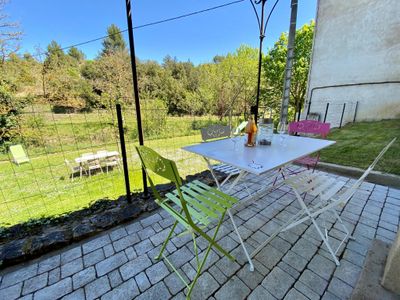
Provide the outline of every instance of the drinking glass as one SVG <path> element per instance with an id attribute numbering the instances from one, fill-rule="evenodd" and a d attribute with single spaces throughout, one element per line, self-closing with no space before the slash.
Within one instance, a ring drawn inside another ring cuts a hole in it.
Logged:
<path id="1" fill-rule="evenodd" d="M 285 142 L 287 130 L 287 124 L 285 122 L 281 122 L 278 124 L 277 131 L 278 132 L 280 139 L 280 144 L 281 146 L 285 146 Z"/>
<path id="2" fill-rule="evenodd" d="M 236 146 L 240 139 L 239 140 L 240 132 L 236 132 L 236 130 L 232 130 L 230 137 L 230 140 L 233 142 L 234 146 L 234 150 L 236 150 Z"/>

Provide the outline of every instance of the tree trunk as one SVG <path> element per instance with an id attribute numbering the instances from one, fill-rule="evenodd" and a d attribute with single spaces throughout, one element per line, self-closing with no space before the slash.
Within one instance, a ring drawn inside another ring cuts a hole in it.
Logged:
<path id="1" fill-rule="evenodd" d="M 280 121 L 286 123 L 287 121 L 288 109 L 290 98 L 290 93 L 291 79 L 293 63 L 294 56 L 295 38 L 296 31 L 297 13 L 297 5 L 298 0 L 291 0 L 291 13 L 289 34 L 288 39 L 287 54 L 287 58 L 284 77 L 284 84 L 283 97 L 282 101 L 281 110 Z"/>

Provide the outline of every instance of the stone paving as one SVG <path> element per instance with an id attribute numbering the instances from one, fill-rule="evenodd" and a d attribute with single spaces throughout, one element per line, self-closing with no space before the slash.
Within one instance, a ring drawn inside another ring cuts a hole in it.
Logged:
<path id="1" fill-rule="evenodd" d="M 219 253 L 212 251 L 192 295 L 192 299 L 346 299 L 350 296 L 359 276 L 368 249 L 373 239 L 377 238 L 390 243 L 394 240 L 399 225 L 400 207 L 400 190 L 364 182 L 352 199 L 341 211 L 341 215 L 356 240 L 347 242 L 339 251 L 341 265 L 337 268 L 313 226 L 307 222 L 280 234 L 257 255 L 254 260 L 256 270 L 251 273 L 229 218 L 224 223 L 218 237 L 220 244 L 235 255 L 237 260 L 233 262 L 221 257 Z M 0 299 L 135 299 L 185 299 L 184 285 L 163 261 L 154 261 L 173 221 L 166 212 L 159 210 L 154 214 L 117 228 L 32 261 L 0 271 Z M 299 208 L 294 196 L 286 186 L 272 192 L 237 212 L 235 218 L 249 251 L 261 244 L 280 224 L 295 213 Z M 174 237 L 167 247 L 168 256 L 188 279 L 193 279 L 196 263 L 189 234 L 182 237 Z M 327 225 L 330 229 L 331 243 L 336 244 L 343 233 L 337 223 L 332 224 L 328 217 Z M 247 186 L 254 190 L 268 183 L 268 177 L 249 177 Z M 248 196 L 243 187 L 237 186 L 234 195 L 239 198 Z M 203 239 L 198 239 L 198 247 L 203 251 L 207 246 Z M 355 180 L 336 176 L 350 184 Z"/>

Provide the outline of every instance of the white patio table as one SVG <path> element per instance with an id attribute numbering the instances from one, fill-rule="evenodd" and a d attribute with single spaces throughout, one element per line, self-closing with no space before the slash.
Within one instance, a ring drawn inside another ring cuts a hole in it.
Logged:
<path id="1" fill-rule="evenodd" d="M 304 137 L 285 135 L 284 143 L 281 143 L 281 137 L 274 133 L 272 144 L 268 146 L 245 147 L 243 138 L 236 137 L 240 142 L 234 143 L 229 139 L 225 139 L 209 142 L 183 147 L 184 150 L 203 156 L 207 160 L 212 159 L 235 167 L 242 171 L 225 192 L 229 193 L 236 184 L 247 174 L 262 175 L 272 170 L 278 169 L 283 170 L 285 165 L 289 164 L 295 160 L 308 155 L 335 144 L 335 141 L 326 140 Z M 250 265 L 250 270 L 255 270 L 251 258 L 261 250 L 258 247 L 250 256 L 235 224 L 232 213 L 229 209 L 228 213 L 240 242 Z M 257 194 L 250 197 L 260 196 L 259 192 Z M 268 189 L 266 186 L 264 191 Z M 261 246 L 265 246 L 264 242 Z"/>
<path id="2" fill-rule="evenodd" d="M 92 160 L 109 158 L 110 157 L 119 156 L 119 152 L 117 151 L 103 151 L 105 152 L 96 153 L 90 154 L 92 155 L 87 155 L 76 158 L 75 157 L 75 162 L 79 164 L 82 164 Z"/>

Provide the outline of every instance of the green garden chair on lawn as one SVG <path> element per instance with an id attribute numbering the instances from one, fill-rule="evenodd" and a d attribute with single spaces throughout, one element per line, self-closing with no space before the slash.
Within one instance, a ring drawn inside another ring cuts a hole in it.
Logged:
<path id="1" fill-rule="evenodd" d="M 22 146 L 23 145 L 18 144 L 16 145 L 14 145 L 10 146 L 9 150 L 10 150 L 13 160 L 17 165 L 19 165 L 23 163 L 28 162 L 30 161 L 25 151 Z"/>
<path id="2" fill-rule="evenodd" d="M 136 148 L 144 168 L 157 204 L 169 213 L 176 220 L 173 225 L 169 234 L 163 244 L 159 254 L 156 259 L 164 258 L 165 260 L 188 288 L 187 299 L 190 299 L 190 295 L 206 261 L 212 247 L 234 262 L 234 257 L 221 247 L 215 240 L 227 210 L 237 203 L 237 199 L 232 197 L 197 180 L 191 182 L 183 185 L 174 161 L 164 158 L 150 148 L 143 146 L 137 146 Z M 187 283 L 179 272 L 167 258 L 163 254 L 167 244 L 171 237 L 178 223 L 180 223 L 186 230 L 179 235 L 187 233 L 192 234 L 193 244 L 197 265 L 197 272 L 191 284 Z M 156 189 L 151 178 L 154 173 L 174 183 L 176 187 L 174 191 L 166 194 L 164 200 L 160 195 Z M 204 257 L 200 262 L 196 242 L 196 235 L 203 237 L 209 244 Z M 212 237 L 208 235 L 203 231 L 212 221 L 216 221 L 217 225 Z"/>

